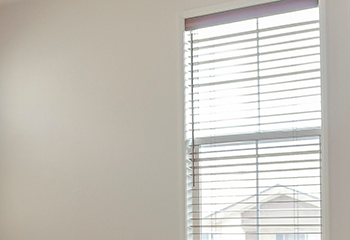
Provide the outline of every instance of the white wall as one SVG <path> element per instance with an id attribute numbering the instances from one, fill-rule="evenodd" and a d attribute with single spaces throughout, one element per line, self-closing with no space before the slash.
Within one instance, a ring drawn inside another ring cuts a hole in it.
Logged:
<path id="1" fill-rule="evenodd" d="M 47 0 L 37 0 L 5 6 L 0 12 L 0 240 L 130 240 L 181 239 L 183 235 L 182 215 L 181 146 L 182 132 L 181 75 L 178 16 L 180 11 L 225 2 L 217 0 Z M 350 166 L 347 150 L 350 146 L 350 88 L 349 51 L 349 35 L 350 23 L 347 8 L 347 0 L 331 0 L 327 5 L 328 29 L 329 82 L 330 188 L 331 194 L 330 205 L 332 240 L 347 240 L 350 235 L 350 214 L 347 208 L 350 198 L 350 191 L 341 187 L 350 182 L 350 176 L 347 172 Z"/>
<path id="2" fill-rule="evenodd" d="M 350 200 L 350 192 L 349 188 L 350 180 L 350 156 L 349 152 L 350 148 L 350 14 L 349 10 L 350 2 L 347 0 L 326 0 L 327 4 L 327 33 L 328 41 L 327 45 L 328 67 L 328 92 L 329 146 L 329 178 L 330 202 L 329 215 L 331 240 L 348 240 L 350 235 L 350 210 L 349 206 Z"/>

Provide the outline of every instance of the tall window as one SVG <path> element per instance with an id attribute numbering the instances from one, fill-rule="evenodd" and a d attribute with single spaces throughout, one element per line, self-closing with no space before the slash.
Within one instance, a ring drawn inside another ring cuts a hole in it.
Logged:
<path id="1" fill-rule="evenodd" d="M 194 18 L 186 19 L 185 45 L 185 109 L 187 153 L 187 230 L 189 240 L 320 240 L 322 236 L 321 223 L 322 214 L 321 207 L 321 92 L 319 11 L 316 0 L 287 0 L 283 1 Z"/>

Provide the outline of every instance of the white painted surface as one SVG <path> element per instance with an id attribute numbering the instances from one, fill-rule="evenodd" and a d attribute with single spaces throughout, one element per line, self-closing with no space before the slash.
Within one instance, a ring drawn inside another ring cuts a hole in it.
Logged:
<path id="1" fill-rule="evenodd" d="M 23 1 L 30 1 L 28 0 L 0 0 L 0 6 L 9 4 L 16 3 Z"/>
<path id="2" fill-rule="evenodd" d="M 181 170 L 182 116 L 181 48 L 178 33 L 180 28 L 178 18 L 181 11 L 226 2 L 217 0 L 132 0 L 128 1 L 92 0 L 37 0 L 8 5 L 1 8 L 0 15 L 0 240 L 74 240 L 119 239 L 126 240 L 183 239 L 183 190 Z M 350 233 L 350 214 L 347 210 L 350 199 L 350 193 L 347 189 L 350 165 L 348 150 L 350 146 L 350 76 L 348 0 L 333 0 L 326 2 L 327 29 L 328 79 L 329 132 L 330 198 L 329 219 L 331 240 L 347 240 Z"/>
<path id="3" fill-rule="evenodd" d="M 329 214 L 329 219 L 330 240 L 345 240 L 349 239 L 350 233 L 350 212 L 348 207 L 350 200 L 350 193 L 349 189 L 350 177 L 349 171 L 350 167 L 350 159 L 349 155 L 350 145 L 350 69 L 350 23 L 346 20 L 349 18 L 348 5 L 348 0 L 334 0 L 330 1 L 326 1 L 327 33 L 327 37 L 328 87 L 328 111 L 329 153 L 329 197 L 330 201 Z"/>

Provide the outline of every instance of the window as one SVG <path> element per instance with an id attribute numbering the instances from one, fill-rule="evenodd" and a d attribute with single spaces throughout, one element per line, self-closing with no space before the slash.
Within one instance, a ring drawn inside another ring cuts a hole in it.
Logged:
<path id="1" fill-rule="evenodd" d="M 297 235 L 293 234 L 277 234 L 276 236 L 276 240 L 308 240 L 308 238 L 306 234 L 301 234 Z"/>
<path id="2" fill-rule="evenodd" d="M 318 237 L 314 235 L 302 234 L 277 234 L 276 236 L 276 240 L 315 240 L 319 239 Z"/>
<path id="3" fill-rule="evenodd" d="M 187 199 L 188 239 L 199 240 L 321 240 L 322 235 L 321 182 L 321 93 L 320 38 L 319 10 L 316 0 L 286 0 L 278 2 L 199 17 L 186 19 L 185 44 L 185 113 L 187 153 L 186 157 L 187 181 Z"/>

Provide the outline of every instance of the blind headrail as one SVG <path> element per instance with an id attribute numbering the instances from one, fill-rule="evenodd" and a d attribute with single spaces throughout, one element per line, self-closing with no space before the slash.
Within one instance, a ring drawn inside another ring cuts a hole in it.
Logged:
<path id="1" fill-rule="evenodd" d="M 286 12 L 300 10 L 319 6 L 318 5 L 318 0 L 283 0 L 281 1 L 254 6 L 252 7 L 242 8 L 229 11 L 222 12 L 201 16 L 190 18 L 185 19 L 185 30 L 188 31 L 211 26 L 215 25 L 228 23 L 232 22 L 239 21 L 271 15 Z"/>

